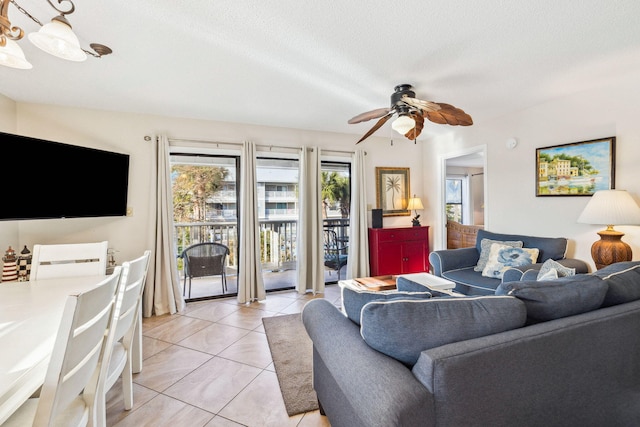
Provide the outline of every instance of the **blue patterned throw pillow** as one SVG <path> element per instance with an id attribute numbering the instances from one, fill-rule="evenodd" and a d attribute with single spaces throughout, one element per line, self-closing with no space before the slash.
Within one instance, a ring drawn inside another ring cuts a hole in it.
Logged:
<path id="1" fill-rule="evenodd" d="M 502 279 L 503 274 L 505 270 L 511 267 L 518 267 L 536 263 L 539 254 L 539 250 L 535 248 L 520 248 L 494 243 L 492 245 L 487 264 L 482 273 L 483 276 Z"/>
<path id="2" fill-rule="evenodd" d="M 487 264 L 492 244 L 497 243 L 503 245 L 522 248 L 524 243 L 521 241 L 501 241 L 483 238 L 480 243 L 481 249 L 479 259 L 476 266 L 474 267 L 474 271 L 481 272 L 483 271 Z"/>

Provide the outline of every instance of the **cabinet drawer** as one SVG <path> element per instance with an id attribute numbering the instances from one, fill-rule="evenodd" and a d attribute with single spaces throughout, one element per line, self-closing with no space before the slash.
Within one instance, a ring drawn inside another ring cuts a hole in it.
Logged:
<path id="1" fill-rule="evenodd" d="M 417 227 L 413 228 L 402 228 L 390 229 L 386 230 L 384 229 L 380 229 L 377 231 L 378 241 L 381 242 L 391 242 L 398 241 L 417 240 L 428 239 L 428 227 Z"/>

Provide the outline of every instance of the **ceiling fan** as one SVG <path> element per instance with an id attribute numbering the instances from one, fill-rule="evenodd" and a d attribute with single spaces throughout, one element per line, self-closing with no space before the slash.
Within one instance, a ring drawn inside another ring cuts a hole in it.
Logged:
<path id="1" fill-rule="evenodd" d="M 411 140 L 416 140 L 423 128 L 425 118 L 435 123 L 453 125 L 468 126 L 473 124 L 472 118 L 462 110 L 449 104 L 422 100 L 415 97 L 415 93 L 412 86 L 408 84 L 403 84 L 395 87 L 394 92 L 391 96 L 391 108 L 381 108 L 359 114 L 349 120 L 349 125 L 379 118 L 378 122 L 355 144 L 361 142 L 370 136 L 382 126 L 393 116 L 397 114 L 397 118 L 392 124 L 393 129 Z"/>

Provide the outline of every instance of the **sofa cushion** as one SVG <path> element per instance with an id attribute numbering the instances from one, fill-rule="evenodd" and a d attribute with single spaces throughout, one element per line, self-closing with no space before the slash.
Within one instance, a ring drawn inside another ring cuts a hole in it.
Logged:
<path id="1" fill-rule="evenodd" d="M 543 262 L 549 259 L 557 260 L 564 259 L 567 247 L 568 240 L 564 238 L 537 237 L 533 236 L 495 233 L 484 230 L 478 230 L 476 247 L 479 253 L 481 251 L 480 240 L 486 238 L 496 240 L 523 241 L 523 247 L 530 248 L 537 248 L 539 251 L 538 262 Z"/>
<path id="2" fill-rule="evenodd" d="M 494 243 L 493 242 L 487 264 L 482 273 L 482 276 L 498 278 L 502 279 L 503 274 L 505 270 L 511 267 L 519 267 L 534 264 L 537 259 L 539 251 L 535 248 L 524 248 L 512 247 L 505 245 Z"/>
<path id="3" fill-rule="evenodd" d="M 367 344 L 378 351 L 411 366 L 415 364 L 422 351 L 442 345 L 497 333 L 523 326 L 526 320 L 526 310 L 524 304 L 516 298 L 505 296 L 481 296 L 477 297 L 447 298 L 435 298 L 423 300 L 406 300 L 398 299 L 386 301 L 373 301 L 363 307 L 361 317 L 361 335 Z"/>
<path id="4" fill-rule="evenodd" d="M 475 272 L 473 267 L 464 268 L 446 271 L 442 273 L 442 277 L 473 289 L 475 294 L 494 295 L 495 290 L 501 282 L 500 279 L 482 276 L 481 273 Z"/>
<path id="5" fill-rule="evenodd" d="M 601 306 L 607 291 L 607 283 L 597 276 L 581 274 L 549 281 L 527 281 L 502 283 L 496 290 L 496 295 L 508 295 L 517 297 L 525 303 L 527 310 L 528 324 L 535 323 L 569 316 L 597 309 Z"/>
<path id="6" fill-rule="evenodd" d="M 603 279 L 609 286 L 602 305 L 606 307 L 625 303 L 640 299 L 640 262 L 635 261 L 629 262 L 621 262 L 610 265 L 599 270 L 593 274 Z"/>
<path id="7" fill-rule="evenodd" d="M 547 274 L 551 270 L 556 270 L 557 277 L 564 277 L 571 276 L 575 275 L 575 268 L 566 267 L 558 262 L 551 259 L 547 259 L 542 265 L 539 271 L 537 276 L 537 280 L 541 280 L 541 278 Z"/>
<path id="8" fill-rule="evenodd" d="M 503 241 L 488 239 L 485 238 L 480 241 L 480 247 L 479 251 L 480 255 L 477 264 L 474 268 L 474 271 L 482 272 L 486 266 L 490 255 L 492 244 L 495 243 L 512 247 L 516 247 L 523 248 L 523 241 Z"/>
<path id="9" fill-rule="evenodd" d="M 427 291 L 419 292 L 399 292 L 395 290 L 383 291 L 371 291 L 355 289 L 348 286 L 341 286 L 342 300 L 342 311 L 350 320 L 359 325 L 360 325 L 361 310 L 364 305 L 372 301 L 381 300 L 388 300 L 397 298 L 412 299 L 427 299 L 432 297 L 431 293 Z"/>

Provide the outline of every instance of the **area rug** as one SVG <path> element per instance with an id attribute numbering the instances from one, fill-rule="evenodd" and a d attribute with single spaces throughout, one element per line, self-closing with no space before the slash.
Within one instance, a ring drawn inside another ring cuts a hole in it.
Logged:
<path id="1" fill-rule="evenodd" d="M 312 384 L 312 343 L 303 325 L 300 314 L 294 314 L 262 318 L 276 373 L 287 412 L 289 416 L 318 409 L 317 397 Z"/>

